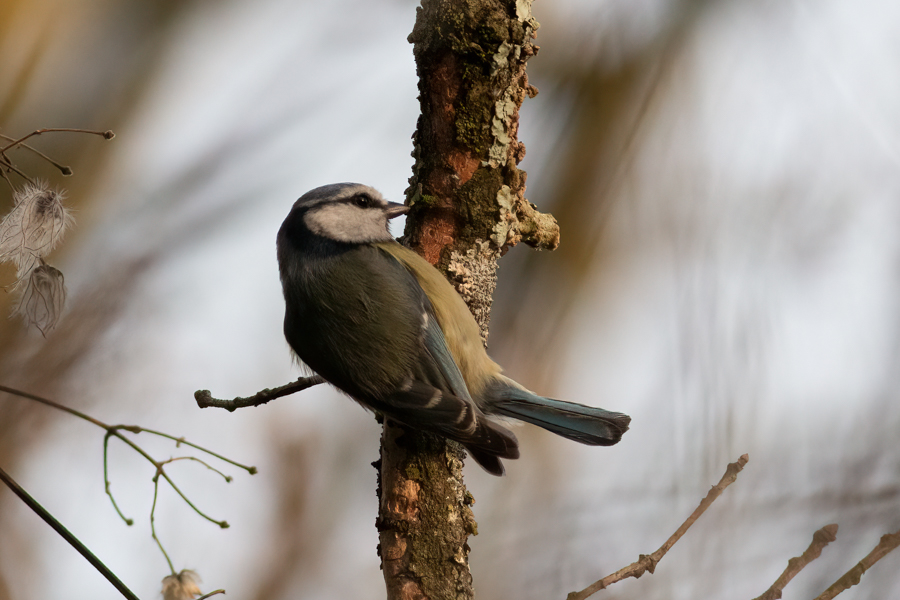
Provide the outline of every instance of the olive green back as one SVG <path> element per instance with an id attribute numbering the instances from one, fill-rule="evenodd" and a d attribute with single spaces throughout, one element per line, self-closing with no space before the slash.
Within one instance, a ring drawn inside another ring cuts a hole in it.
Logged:
<path id="1" fill-rule="evenodd" d="M 431 302 L 437 319 L 443 331 L 450 350 L 465 380 L 471 394 L 477 397 L 490 378 L 500 373 L 502 368 L 489 358 L 484 348 L 477 323 L 463 300 L 453 287 L 437 269 L 413 251 L 395 242 L 382 242 L 375 245 L 392 256 L 409 270 L 416 278 Z"/>

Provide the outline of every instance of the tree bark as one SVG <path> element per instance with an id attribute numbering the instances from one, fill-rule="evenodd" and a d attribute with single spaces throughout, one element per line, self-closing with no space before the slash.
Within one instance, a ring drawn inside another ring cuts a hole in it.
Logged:
<path id="1" fill-rule="evenodd" d="M 525 97 L 537 94 L 525 75 L 525 63 L 538 49 L 532 42 L 538 24 L 531 14 L 531 0 L 423 0 L 411 36 L 418 72 L 421 113 L 413 139 L 415 164 L 406 197 L 410 209 L 403 241 L 444 272 L 464 298 L 478 321 L 486 343 L 492 298 L 496 280 L 497 258 L 521 240 L 537 248 L 553 249 L 558 245 L 559 233 L 555 218 L 539 213 L 524 197 L 526 174 L 516 167 L 526 150 L 517 139 L 519 108 Z M 463 600 L 475 597 L 468 562 L 468 536 L 478 531 L 470 506 L 474 501 L 463 484 L 462 469 L 465 453 L 458 444 L 386 420 L 382 440 L 381 459 L 374 464 L 379 471 L 379 548 L 389 600 Z"/>

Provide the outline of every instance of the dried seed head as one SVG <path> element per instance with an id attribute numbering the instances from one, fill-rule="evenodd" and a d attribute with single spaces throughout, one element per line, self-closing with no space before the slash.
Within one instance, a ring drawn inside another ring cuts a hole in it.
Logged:
<path id="1" fill-rule="evenodd" d="M 169 575 L 162 580 L 162 592 L 164 600 L 192 600 L 196 597 L 201 595 L 202 593 L 199 587 L 200 579 L 199 575 L 193 570 L 183 570 L 176 575 Z"/>
<path id="2" fill-rule="evenodd" d="M 14 208 L 0 221 L 0 262 L 6 261 L 11 262 L 16 266 L 20 285 L 38 265 L 62 240 L 64 234 L 73 221 L 73 217 L 63 203 L 64 194 L 59 191 L 50 190 L 46 183 L 40 182 L 34 185 L 27 184 L 14 192 Z"/>
<path id="3" fill-rule="evenodd" d="M 21 316 L 29 326 L 33 324 L 45 335 L 57 325 L 65 303 L 66 293 L 63 274 L 57 269 L 42 262 L 31 271 L 26 279 L 20 280 L 18 284 L 22 288 L 18 303 L 12 314 Z"/>
<path id="4" fill-rule="evenodd" d="M 0 262 L 11 262 L 17 268 L 17 280 L 12 287 L 21 293 L 12 315 L 21 316 L 29 325 L 34 324 L 45 336 L 58 322 L 65 302 L 66 292 L 62 273 L 43 260 L 62 240 L 64 233 L 74 220 L 63 203 L 64 197 L 63 192 L 50 190 L 46 183 L 39 182 L 33 185 L 28 184 L 16 190 L 13 197 L 14 203 L 13 209 L 0 221 Z"/>

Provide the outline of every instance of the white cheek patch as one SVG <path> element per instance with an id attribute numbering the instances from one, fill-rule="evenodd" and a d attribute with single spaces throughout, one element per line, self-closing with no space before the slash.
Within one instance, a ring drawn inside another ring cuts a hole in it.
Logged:
<path id="1" fill-rule="evenodd" d="M 304 223 L 312 233 L 337 241 L 347 243 L 365 243 L 383 241 L 388 241 L 392 238 L 387 228 L 387 220 L 383 211 L 375 209 L 365 209 L 350 204 L 338 202 L 339 203 L 329 203 L 314 207 L 308 211 L 304 217 Z"/>

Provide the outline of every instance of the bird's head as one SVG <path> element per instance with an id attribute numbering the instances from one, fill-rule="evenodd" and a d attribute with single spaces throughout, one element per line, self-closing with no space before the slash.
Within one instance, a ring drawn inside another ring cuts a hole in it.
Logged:
<path id="1" fill-rule="evenodd" d="M 301 196 L 295 203 L 282 228 L 282 232 L 287 235 L 307 232 L 337 242 L 355 244 L 375 243 L 392 240 L 388 224 L 390 219 L 408 213 L 408 207 L 397 203 L 386 201 L 377 190 L 365 185 L 354 183 L 337 183 L 316 188 Z"/>

